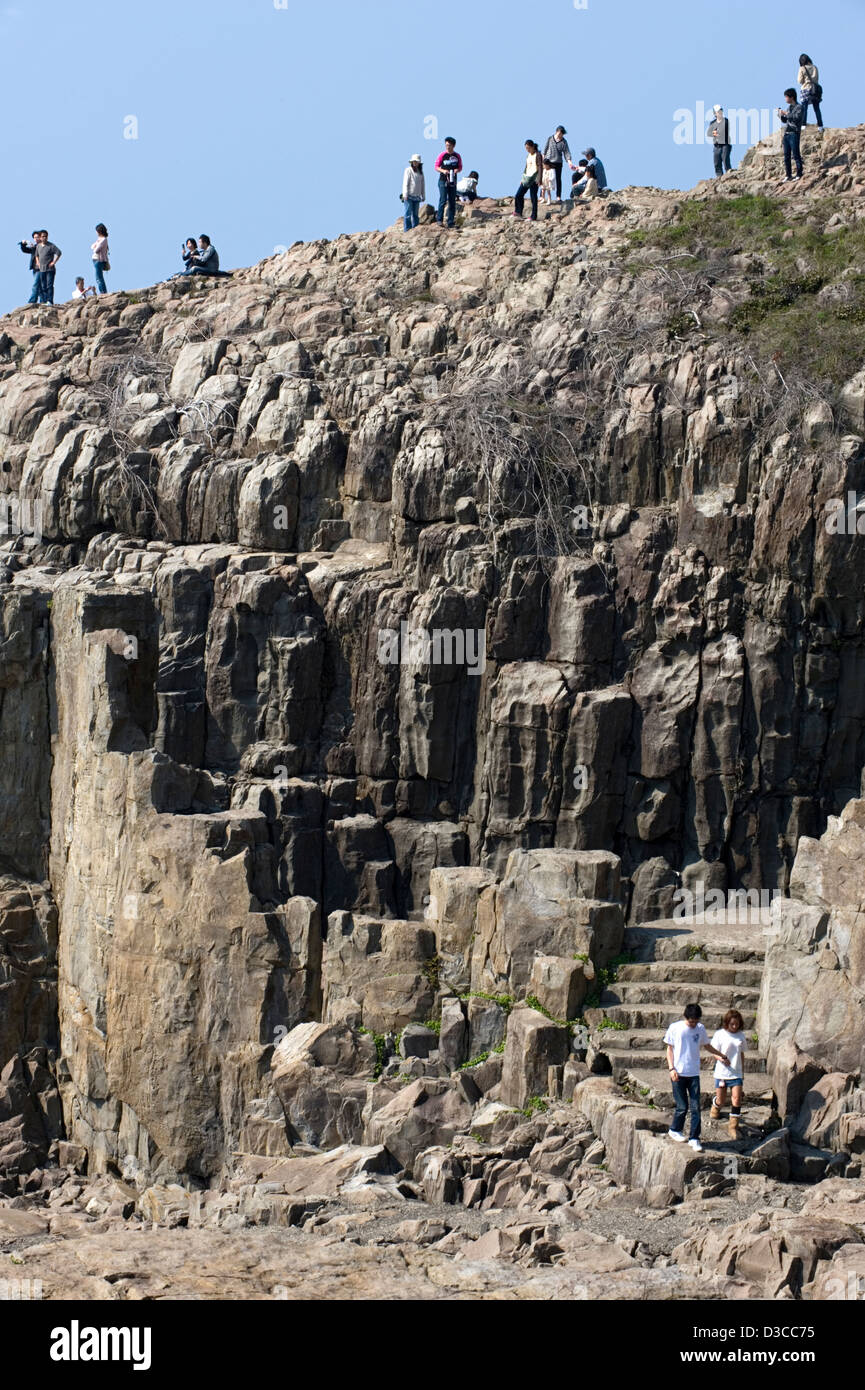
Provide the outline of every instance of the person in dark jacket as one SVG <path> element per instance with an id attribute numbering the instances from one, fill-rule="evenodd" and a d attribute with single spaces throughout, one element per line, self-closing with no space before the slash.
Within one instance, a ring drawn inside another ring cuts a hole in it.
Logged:
<path id="1" fill-rule="evenodd" d="M 804 114 L 802 105 L 797 101 L 797 91 L 793 88 L 788 88 L 784 94 L 787 104 L 786 111 L 779 107 L 778 114 L 784 124 L 783 147 L 785 170 L 785 182 L 795 181 L 802 177 L 803 167 L 800 147 L 801 131 Z M 792 166 L 795 159 L 796 173 L 793 174 Z"/>
<path id="2" fill-rule="evenodd" d="M 575 168 L 566 137 L 567 132 L 561 124 L 548 139 L 543 154 L 543 158 L 553 169 L 555 173 L 557 199 L 561 202 L 562 192 L 562 185 L 563 165 L 566 160 L 572 172 Z"/>
<path id="3" fill-rule="evenodd" d="M 218 254 L 210 239 L 205 233 L 198 238 L 198 248 L 188 267 L 180 274 L 187 275 L 197 275 L 224 278 L 230 278 L 230 273 L 220 271 Z"/>
<path id="4" fill-rule="evenodd" d="M 38 303 L 40 283 L 40 274 L 36 258 L 36 247 L 40 234 L 39 230 L 34 230 L 30 241 L 21 241 L 19 245 L 22 252 L 30 256 L 29 267 L 33 277 L 33 282 L 30 296 L 27 302 L 31 305 Z"/>
<path id="5" fill-rule="evenodd" d="M 722 105 L 714 105 L 714 117 L 708 128 L 707 135 L 713 140 L 714 169 L 716 177 L 722 177 L 724 173 L 731 173 L 731 147 L 729 131 L 729 120 L 725 117 Z"/>

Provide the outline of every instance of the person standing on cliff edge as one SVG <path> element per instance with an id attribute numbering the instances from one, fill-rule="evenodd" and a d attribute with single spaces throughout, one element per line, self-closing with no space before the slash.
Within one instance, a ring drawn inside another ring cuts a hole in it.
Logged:
<path id="1" fill-rule="evenodd" d="M 719 178 L 725 173 L 731 172 L 731 147 L 729 129 L 729 120 L 725 117 L 722 105 L 714 105 L 714 118 L 708 127 L 707 134 L 713 141 L 714 168 L 715 176 Z"/>
<path id="2" fill-rule="evenodd" d="M 449 136 L 445 140 L 445 151 L 437 158 L 435 167 L 439 174 L 439 203 L 436 221 L 443 226 L 445 205 L 448 209 L 448 228 L 454 228 L 456 212 L 457 179 L 463 168 L 462 158 L 456 151 L 456 140 Z"/>
<path id="3" fill-rule="evenodd" d="M 561 201 L 562 195 L 562 183 L 563 165 L 566 160 L 572 173 L 575 167 L 566 137 L 567 132 L 563 126 L 559 125 L 547 141 L 543 154 L 543 158 L 552 168 L 555 174 L 556 195 L 557 201 Z"/>
<path id="4" fill-rule="evenodd" d="M 803 174 L 803 165 L 800 146 L 801 132 L 804 116 L 803 106 L 797 101 L 797 94 L 795 88 L 788 88 L 784 93 L 788 110 L 778 109 L 778 115 L 784 124 L 783 147 L 785 170 L 785 178 L 782 182 L 790 182 L 800 179 Z M 792 166 L 795 159 L 796 173 L 793 174 Z"/>
<path id="5" fill-rule="evenodd" d="M 401 198 L 404 205 L 404 230 L 407 232 L 418 226 L 420 207 L 425 198 L 425 179 L 422 160 L 419 154 L 414 154 L 405 170 Z"/>
<path id="6" fill-rule="evenodd" d="M 823 95 L 823 90 L 819 80 L 819 71 L 808 54 L 802 53 L 799 59 L 798 81 L 801 93 L 801 103 L 803 111 L 803 126 L 808 124 L 808 109 L 809 105 L 813 107 L 817 124 L 818 138 L 822 138 L 824 129 L 821 106 Z"/>

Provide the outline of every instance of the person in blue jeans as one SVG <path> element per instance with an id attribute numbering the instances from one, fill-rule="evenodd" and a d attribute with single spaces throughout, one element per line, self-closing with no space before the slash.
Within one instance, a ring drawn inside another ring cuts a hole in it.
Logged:
<path id="1" fill-rule="evenodd" d="M 457 180 L 463 168 L 462 158 L 456 151 L 456 140 L 448 136 L 445 140 L 445 150 L 436 161 L 436 169 L 439 174 L 439 203 L 436 221 L 443 226 L 445 207 L 448 207 L 448 228 L 454 228 L 456 212 Z"/>
<path id="2" fill-rule="evenodd" d="M 691 1113 L 689 1146 L 696 1152 L 701 1152 L 700 1048 L 705 1047 L 707 1051 L 728 1066 L 728 1057 L 711 1046 L 705 1027 L 701 1024 L 702 1010 L 698 1004 L 687 1004 L 682 1019 L 670 1025 L 664 1038 L 674 1100 L 674 1115 L 669 1132 L 669 1138 L 677 1142 L 684 1142 L 684 1124 L 689 1108 Z"/>
<path id="3" fill-rule="evenodd" d="M 787 104 L 787 111 L 779 108 L 778 114 L 784 125 L 783 148 L 785 171 L 785 182 L 795 181 L 802 177 L 803 167 L 800 145 L 804 111 L 797 99 L 797 91 L 793 88 L 788 88 L 784 94 Z M 796 171 L 795 177 L 791 169 L 795 159 Z"/>
<path id="4" fill-rule="evenodd" d="M 34 254 L 40 277 L 38 295 L 38 303 L 53 305 L 54 295 L 55 268 L 62 254 L 59 247 L 49 241 L 47 231 L 43 228 L 37 239 Z"/>
<path id="5" fill-rule="evenodd" d="M 103 273 L 110 268 L 109 261 L 108 230 L 104 223 L 96 224 L 97 239 L 91 246 L 94 277 L 95 277 L 97 293 L 103 295 L 107 293 L 107 288 Z"/>
<path id="6" fill-rule="evenodd" d="M 425 198 L 425 178 L 422 159 L 419 154 L 414 154 L 405 170 L 401 198 L 404 205 L 404 230 L 408 232 L 418 226 L 420 205 Z"/>
<path id="7" fill-rule="evenodd" d="M 803 126 L 808 125 L 808 111 L 809 105 L 813 107 L 818 129 L 818 137 L 822 137 L 824 128 L 821 108 L 822 96 L 822 87 L 819 82 L 819 71 L 808 54 L 802 53 L 799 59 L 799 65 L 798 80 L 800 87 L 803 112 Z"/>
<path id="8" fill-rule="evenodd" d="M 22 240 L 19 244 L 22 253 L 29 255 L 30 259 L 29 267 L 33 277 L 31 293 L 27 303 L 34 306 L 38 301 L 40 285 L 40 274 L 36 258 L 36 245 L 41 233 L 35 229 L 29 242 Z"/>

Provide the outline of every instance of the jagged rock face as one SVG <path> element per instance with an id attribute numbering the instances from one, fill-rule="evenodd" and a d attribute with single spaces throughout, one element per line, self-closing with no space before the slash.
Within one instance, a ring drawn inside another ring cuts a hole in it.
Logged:
<path id="1" fill-rule="evenodd" d="M 779 425 L 741 346 L 717 335 L 747 288 L 747 258 L 731 254 L 722 285 L 700 294 L 701 335 L 679 343 L 665 330 L 671 307 L 657 273 L 635 274 L 629 232 L 669 221 L 678 199 L 635 189 L 530 229 L 481 204 L 452 239 L 433 226 L 304 244 L 218 285 L 184 284 L 7 316 L 0 339 L 0 435 L 3 487 L 42 544 L 14 538 L 0 548 L 0 827 L 9 892 L 0 903 L 0 931 L 26 963 L 6 990 L 17 1024 L 1 1031 L 3 1060 L 40 1041 L 57 1048 L 67 1132 L 105 1163 L 206 1177 L 217 1170 L 268 1093 L 267 1067 L 279 1030 L 320 1019 L 383 1031 L 429 1018 L 443 989 L 526 990 L 536 956 L 606 963 L 622 937 L 619 883 L 551 890 L 543 868 L 598 851 L 622 870 L 633 921 L 661 914 L 677 870 L 752 887 L 786 887 L 797 843 L 857 793 L 865 749 L 861 548 L 822 527 L 826 501 L 863 481 L 863 383 L 849 382 L 837 431 L 816 406 L 800 432 Z M 865 131 L 827 136 L 828 184 L 852 219 L 863 190 Z M 775 153 L 753 159 L 740 187 L 764 188 Z M 565 438 L 553 469 L 531 440 Z M 34 904 L 25 924 L 19 899 L 22 883 Z M 52 1007 L 58 932 L 57 1017 Z"/>
<path id="2" fill-rule="evenodd" d="M 819 841 L 804 836 L 799 846 L 791 881 L 792 898 L 774 903 L 774 932 L 767 953 L 757 1025 L 760 1036 L 766 1038 L 777 1092 L 788 1114 L 800 1113 L 799 1127 L 804 1137 L 840 1148 L 839 1118 L 845 1111 L 863 1113 L 865 1094 L 853 1085 L 854 1074 L 860 1076 L 865 1058 L 865 932 L 863 925 L 862 861 L 865 850 L 865 800 L 850 801 L 839 818 L 834 816 Z M 834 1106 L 828 1126 L 826 1111 L 834 1080 Z"/>

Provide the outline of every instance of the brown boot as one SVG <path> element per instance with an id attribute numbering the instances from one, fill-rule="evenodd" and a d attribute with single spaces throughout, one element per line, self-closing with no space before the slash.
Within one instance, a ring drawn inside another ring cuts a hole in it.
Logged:
<path id="1" fill-rule="evenodd" d="M 740 1116 L 734 1115 L 730 1115 L 728 1128 L 731 1138 L 735 1140 L 739 1139 Z"/>
<path id="2" fill-rule="evenodd" d="M 722 1113 L 717 1104 L 713 1103 L 710 1110 L 710 1118 L 715 1121 L 720 1120 Z"/>

